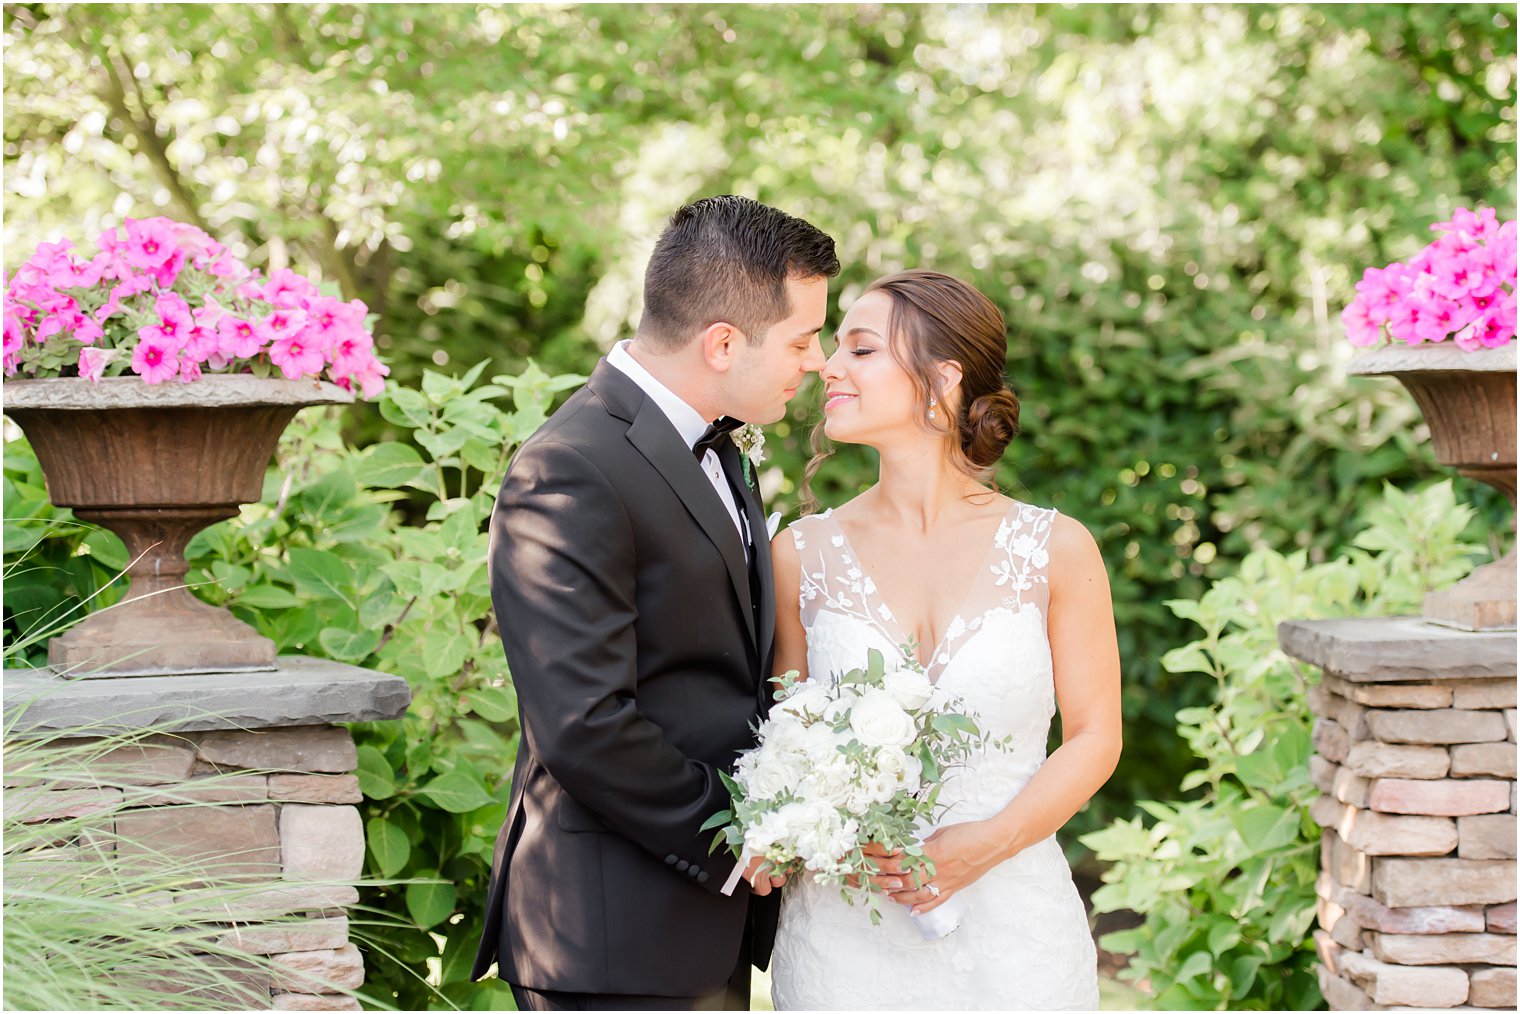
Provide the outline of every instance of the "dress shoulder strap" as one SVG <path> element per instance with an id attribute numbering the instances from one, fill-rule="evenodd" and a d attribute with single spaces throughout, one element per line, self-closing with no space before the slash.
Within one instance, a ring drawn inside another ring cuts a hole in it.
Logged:
<path id="1" fill-rule="evenodd" d="M 798 519 L 788 527 L 799 557 L 799 613 L 804 628 L 811 628 L 819 610 L 838 597 L 841 577 L 848 584 L 847 573 L 850 565 L 839 526 L 830 510 Z"/>

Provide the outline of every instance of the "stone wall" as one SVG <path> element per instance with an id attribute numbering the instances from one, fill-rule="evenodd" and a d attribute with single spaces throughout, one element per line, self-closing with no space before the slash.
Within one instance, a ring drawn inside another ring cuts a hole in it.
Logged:
<path id="1" fill-rule="evenodd" d="M 364 960 L 350 939 L 346 908 L 359 902 L 351 882 L 362 877 L 365 847 L 355 745 L 347 728 L 332 724 L 282 724 L 257 729 L 260 721 L 287 723 L 312 713 L 366 720 L 400 717 L 410 697 L 403 680 L 333 663 L 286 659 L 280 673 L 241 674 L 229 685 L 220 676 L 134 677 L 72 685 L 32 673 L 6 672 L 7 706 L 25 696 L 24 725 L 54 731 L 85 719 L 79 712 L 129 705 L 134 697 L 150 700 L 148 710 L 161 720 L 166 701 L 200 695 L 196 716 L 182 719 L 170 734 L 154 734 L 91 761 L 88 778 L 38 789 L 26 772 L 7 772 L 5 801 L 9 818 L 34 823 L 95 814 L 106 835 L 86 849 L 72 845 L 77 862 L 105 859 L 142 868 L 164 854 L 206 869 L 223 887 L 217 890 L 189 883 L 166 900 L 198 925 L 217 929 L 217 945 L 264 958 L 235 968 L 237 980 L 277 1010 L 359 1010 L 359 1003 L 345 992 L 364 983 Z M 241 728 L 229 728 L 228 710 L 238 710 Z M 320 708 L 301 705 L 302 694 L 321 700 Z M 246 997 L 237 1002 L 205 1005 L 247 1007 Z M 136 723 L 122 718 L 119 728 L 130 731 Z"/>
<path id="2" fill-rule="evenodd" d="M 1407 666 L 1398 666 L 1399 637 L 1379 655 L 1376 674 L 1347 662 L 1356 652 L 1334 651 L 1334 624 L 1362 623 L 1352 634 L 1376 633 L 1379 620 L 1284 624 L 1282 641 L 1288 652 L 1313 663 L 1334 662 L 1308 696 L 1315 720 L 1310 776 L 1321 792 L 1310 813 L 1323 830 L 1316 939 L 1322 988 L 1332 1009 L 1435 1008 L 1514 1008 L 1516 1004 L 1516 687 L 1512 633 L 1509 637 L 1508 675 L 1493 676 L 1494 666 L 1462 659 L 1460 635 L 1432 627 L 1430 653 L 1406 655 Z"/>

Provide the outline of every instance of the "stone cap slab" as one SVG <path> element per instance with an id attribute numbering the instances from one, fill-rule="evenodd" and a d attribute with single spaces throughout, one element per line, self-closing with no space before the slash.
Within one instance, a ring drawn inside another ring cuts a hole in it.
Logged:
<path id="1" fill-rule="evenodd" d="M 1360 617 L 1317 620 L 1287 621 L 1278 625 L 1278 641 L 1284 653 L 1353 682 L 1403 682 L 1482 677 L 1516 677 L 1516 631 L 1465 632 L 1442 627 L 1415 617 Z"/>
<path id="2" fill-rule="evenodd" d="M 355 395 L 335 385 L 312 378 L 296 380 L 239 375 L 212 374 L 190 383 L 147 384 L 135 376 L 118 376 L 93 382 L 78 378 L 17 379 L 5 382 L 2 402 L 5 409 L 99 410 L 103 409 L 253 406 L 274 405 L 350 404 Z"/>
<path id="3" fill-rule="evenodd" d="M 177 731 L 263 728 L 396 719 L 405 714 L 412 695 L 405 679 L 334 661 L 296 655 L 279 656 L 273 671 L 63 680 L 48 669 L 6 669 L 3 684 L 5 721 L 12 734 L 82 731 L 99 734 L 161 726 Z"/>

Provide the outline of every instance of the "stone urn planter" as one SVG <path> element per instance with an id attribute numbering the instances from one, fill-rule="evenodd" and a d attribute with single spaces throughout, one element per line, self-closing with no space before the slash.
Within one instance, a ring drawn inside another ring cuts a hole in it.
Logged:
<path id="1" fill-rule="evenodd" d="M 1430 427 L 1435 458 L 1442 464 L 1503 491 L 1514 508 L 1516 499 L 1516 346 L 1512 344 L 1498 348 L 1466 351 L 1448 344 L 1380 348 L 1357 357 L 1347 368 L 1348 375 L 1394 376 L 1411 392 Z M 1516 625 L 1516 558 L 1513 550 L 1499 560 L 1479 568 L 1454 587 L 1427 595 L 1423 612 L 1426 620 L 1466 630 L 1514 629 Z"/>
<path id="2" fill-rule="evenodd" d="M 146 384 L 135 375 L 103 379 L 98 383 L 72 378 L 9 381 L 3 388 L 3 411 L 23 428 L 43 468 L 50 501 L 122 537 L 130 559 L 128 592 L 121 602 L 82 621 L 50 642 L 49 663 L 61 676 L 98 677 L 273 669 L 276 645 L 225 610 L 200 601 L 184 586 L 186 544 L 203 527 L 238 514 L 240 505 L 261 499 L 264 473 L 284 428 L 303 406 L 353 402 L 352 394 L 334 385 L 313 380 L 264 379 L 245 375 L 212 375 L 192 383 Z"/>

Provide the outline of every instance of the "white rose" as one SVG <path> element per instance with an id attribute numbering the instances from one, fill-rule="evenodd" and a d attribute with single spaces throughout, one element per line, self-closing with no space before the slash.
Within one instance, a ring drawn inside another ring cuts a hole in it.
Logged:
<path id="1" fill-rule="evenodd" d="M 806 728 L 799 739 L 797 747 L 805 756 L 809 768 L 826 766 L 841 756 L 840 749 L 847 741 L 844 737 L 825 724 L 820 723 Z"/>
<path id="2" fill-rule="evenodd" d="M 922 763 L 918 757 L 897 748 L 883 748 L 877 751 L 875 758 L 876 767 L 879 772 L 893 779 L 894 788 L 912 793 L 917 792 L 922 784 Z"/>
<path id="3" fill-rule="evenodd" d="M 862 744 L 871 747 L 895 746 L 900 747 L 906 746 L 915 739 L 916 730 L 913 718 L 886 692 L 873 692 L 862 697 L 851 710 L 849 718 L 850 729 Z"/>
<path id="4" fill-rule="evenodd" d="M 783 716 L 794 715 L 800 719 L 813 720 L 821 716 L 827 708 L 829 703 L 827 690 L 820 684 L 807 682 L 795 685 L 793 691 L 786 697 L 774 704 L 770 713 L 773 720 L 779 715 Z"/>
<path id="5" fill-rule="evenodd" d="M 848 758 L 836 751 L 830 760 L 813 768 L 803 778 L 795 793 L 801 799 L 825 803 L 833 807 L 844 806 L 854 789 L 857 778 L 854 766 Z"/>
<path id="6" fill-rule="evenodd" d="M 929 701 L 933 693 L 934 685 L 925 675 L 910 669 L 901 669 L 885 673 L 884 689 L 897 703 L 910 712 L 919 710 Z"/>
<path id="7" fill-rule="evenodd" d="M 739 773 L 739 781 L 745 786 L 748 798 L 764 800 L 774 799 L 797 784 L 803 770 L 802 756 L 792 751 L 762 747 L 751 755 L 753 759 Z"/>
<path id="8" fill-rule="evenodd" d="M 799 749 L 805 735 L 806 726 L 793 714 L 778 714 L 774 709 L 770 717 L 760 730 L 759 737 L 762 743 L 769 748 L 788 750 Z"/>

